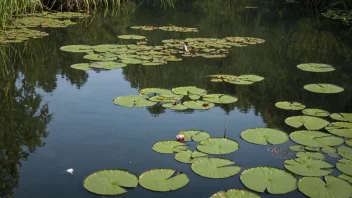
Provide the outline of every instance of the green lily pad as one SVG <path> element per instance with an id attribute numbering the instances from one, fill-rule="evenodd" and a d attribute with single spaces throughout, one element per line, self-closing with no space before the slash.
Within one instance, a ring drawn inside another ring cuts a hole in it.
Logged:
<path id="1" fill-rule="evenodd" d="M 112 69 L 116 69 L 120 68 L 128 66 L 127 65 L 123 63 L 113 62 L 107 61 L 105 62 L 95 62 L 89 65 L 90 68 L 106 69 L 110 70 Z"/>
<path id="2" fill-rule="evenodd" d="M 106 54 L 88 54 L 86 55 L 82 58 L 94 61 L 112 61 L 117 60 L 117 56 L 106 56 Z"/>
<path id="3" fill-rule="evenodd" d="M 347 144 L 347 145 L 352 147 L 352 139 L 347 139 L 346 141 L 345 139 L 345 144 Z"/>
<path id="4" fill-rule="evenodd" d="M 191 94 L 202 96 L 204 96 L 205 95 L 207 91 L 204 89 L 198 88 L 194 87 L 196 88 L 192 88 L 187 91 Z"/>
<path id="5" fill-rule="evenodd" d="M 321 179 L 317 177 L 304 177 L 298 181 L 298 189 L 304 194 L 309 197 L 324 198 L 348 198 L 351 196 L 352 192 L 352 185 L 342 179 L 339 178 L 334 176 L 324 176 L 326 183 Z"/>
<path id="6" fill-rule="evenodd" d="M 347 175 L 343 174 L 337 177 L 339 177 L 340 178 L 351 183 L 352 185 L 352 176 Z"/>
<path id="7" fill-rule="evenodd" d="M 154 96 L 148 99 L 151 101 L 156 102 L 165 102 L 167 103 L 171 102 L 171 103 L 178 100 L 182 99 L 183 96 L 182 95 L 180 99 L 179 97 L 175 95 L 175 97 L 174 97 L 171 95 L 157 95 L 159 96 Z M 171 97 L 168 97 L 169 96 Z"/>
<path id="8" fill-rule="evenodd" d="M 69 46 L 64 46 L 60 48 L 60 50 L 68 52 L 82 53 L 87 52 L 91 52 L 94 50 L 90 47 L 92 46 L 82 45 L 67 45 Z"/>
<path id="9" fill-rule="evenodd" d="M 259 82 L 265 79 L 263 78 L 265 77 L 263 77 L 256 75 L 242 75 L 238 77 L 242 80 L 254 82 Z"/>
<path id="10" fill-rule="evenodd" d="M 204 153 L 211 154 L 228 154 L 234 152 L 239 149 L 239 144 L 235 141 L 230 139 L 222 138 L 211 138 L 202 141 L 198 144 L 197 149 L 200 151 Z"/>
<path id="11" fill-rule="evenodd" d="M 319 109 L 304 109 L 302 112 L 303 114 L 311 116 L 322 117 L 326 117 L 330 115 L 331 114 L 327 111 Z"/>
<path id="12" fill-rule="evenodd" d="M 125 58 L 127 59 L 122 59 L 121 62 L 125 64 L 142 64 L 143 62 L 143 61 L 138 59 L 132 58 Z"/>
<path id="13" fill-rule="evenodd" d="M 298 152 L 296 155 L 296 157 L 301 158 L 306 158 L 319 159 L 321 160 L 325 158 L 326 157 L 322 154 L 318 152 Z"/>
<path id="14" fill-rule="evenodd" d="M 321 149 L 322 151 L 323 152 L 327 154 L 335 153 L 338 151 L 334 148 L 329 146 L 325 146 Z"/>
<path id="15" fill-rule="evenodd" d="M 169 154 L 176 153 L 187 150 L 188 146 L 184 143 L 177 141 L 170 140 L 166 140 L 157 143 L 153 145 L 152 149 L 157 152 L 160 153 L 165 154 Z"/>
<path id="16" fill-rule="evenodd" d="M 241 137 L 248 142 L 255 144 L 263 145 L 267 145 L 269 141 L 270 144 L 281 144 L 287 141 L 288 139 L 288 135 L 285 133 L 281 131 L 275 129 L 265 128 L 256 128 L 252 129 L 249 129 L 242 132 L 241 133 Z"/>
<path id="17" fill-rule="evenodd" d="M 310 151 L 314 151 L 319 152 L 320 148 L 319 147 L 317 148 L 307 146 L 303 148 L 306 148 L 304 149 Z"/>
<path id="18" fill-rule="evenodd" d="M 181 87 L 173 88 L 172 91 L 174 94 L 183 95 L 188 95 L 189 90 L 197 87 L 193 86 L 187 86 L 185 87 Z"/>
<path id="19" fill-rule="evenodd" d="M 91 65 L 88 63 L 80 63 L 78 64 L 71 65 L 71 68 L 78 70 L 83 70 L 83 71 L 92 69 L 89 67 Z"/>
<path id="20" fill-rule="evenodd" d="M 285 118 L 285 123 L 295 128 L 299 128 L 304 125 L 308 130 L 317 130 L 321 129 L 325 127 L 329 124 L 329 122 L 323 119 L 315 117 L 309 116 L 293 116 L 286 119 Z"/>
<path id="21" fill-rule="evenodd" d="M 235 189 L 229 189 L 231 190 L 216 192 L 218 193 L 213 194 L 210 198 L 260 198 L 260 196 L 254 193 L 247 191 Z"/>
<path id="22" fill-rule="evenodd" d="M 352 160 L 352 148 L 350 148 L 346 146 L 340 146 L 338 149 L 338 153 L 343 157 L 347 159 Z"/>
<path id="23" fill-rule="evenodd" d="M 203 177 L 216 179 L 225 178 L 227 178 L 236 175 L 241 169 L 239 166 L 235 166 L 235 162 L 231 160 L 218 158 L 203 158 L 196 160 L 191 166 L 192 170 L 197 174 Z"/>
<path id="24" fill-rule="evenodd" d="M 335 68 L 332 66 L 327 64 L 315 63 L 307 63 L 303 64 L 300 64 L 296 67 L 304 71 L 313 72 L 328 72 L 335 71 Z"/>
<path id="25" fill-rule="evenodd" d="M 124 188 L 133 188 L 137 187 L 138 183 L 138 179 L 137 176 L 125 170 L 121 170 L 115 169 L 117 170 L 105 170 L 96 172 L 90 175 L 84 180 L 83 185 L 85 189 L 92 193 L 94 193 L 100 195 L 118 195 L 123 194 L 127 192 Z"/>
<path id="26" fill-rule="evenodd" d="M 298 152 L 303 151 L 305 150 L 304 146 L 298 145 L 294 145 L 289 147 L 290 150 Z"/>
<path id="27" fill-rule="evenodd" d="M 340 172 L 341 172 L 348 175 L 352 176 L 352 160 L 345 159 L 341 159 L 337 162 L 336 167 Z"/>
<path id="28" fill-rule="evenodd" d="M 189 94 L 188 97 L 193 100 L 198 100 L 201 96 L 193 94 Z"/>
<path id="29" fill-rule="evenodd" d="M 215 103 L 226 104 L 233 103 L 238 101 L 238 98 L 231 96 L 223 94 L 208 94 L 210 95 L 205 95 L 203 96 L 203 100 Z"/>
<path id="30" fill-rule="evenodd" d="M 166 108 L 168 108 L 172 110 L 177 110 L 179 111 L 186 110 L 189 108 L 181 104 L 175 104 L 175 105 L 171 103 L 167 103 L 162 105 L 162 106 Z"/>
<path id="31" fill-rule="evenodd" d="M 182 151 L 176 154 L 175 157 L 176 160 L 183 163 L 193 163 L 197 160 L 201 158 L 209 156 L 207 154 L 196 151 L 192 151 L 188 150 L 186 151 Z"/>
<path id="32" fill-rule="evenodd" d="M 293 191 L 297 188 L 297 179 L 291 174 L 283 170 L 275 168 L 269 167 L 258 167 L 249 169 L 243 171 L 240 177 L 241 182 L 248 188 L 254 191 L 264 193 L 266 189 L 270 194 L 284 194 Z"/>
<path id="33" fill-rule="evenodd" d="M 334 122 L 330 124 L 325 128 L 328 132 L 329 132 L 338 136 L 350 138 L 352 138 L 352 123 L 344 122 Z"/>
<path id="34" fill-rule="evenodd" d="M 328 156 L 334 158 L 340 158 L 340 155 L 337 153 L 329 153 Z"/>
<path id="35" fill-rule="evenodd" d="M 137 40 L 141 40 L 147 38 L 145 36 L 137 35 L 119 35 L 118 38 L 121 39 Z"/>
<path id="36" fill-rule="evenodd" d="M 304 86 L 304 90 L 305 89 L 308 91 L 316 93 L 321 93 L 328 94 L 339 93 L 344 91 L 344 88 L 331 84 L 325 84 L 322 83 L 318 84 L 309 84 Z"/>
<path id="37" fill-rule="evenodd" d="M 145 89 L 141 89 L 140 92 L 139 90 L 140 94 L 145 95 L 150 94 L 169 95 L 174 95 L 171 91 L 167 89 L 155 88 L 143 88 Z"/>
<path id="38" fill-rule="evenodd" d="M 130 96 L 122 96 L 114 99 L 113 102 L 115 104 L 126 107 L 130 107 L 130 108 L 134 106 L 134 105 L 138 107 L 147 107 L 152 106 L 156 104 L 156 102 L 149 101 L 147 100 L 142 96 L 128 95 Z"/>
<path id="39" fill-rule="evenodd" d="M 335 146 L 342 144 L 345 140 L 342 138 L 336 137 L 330 134 L 317 131 L 298 131 L 294 132 L 289 135 L 291 139 L 292 140 L 297 143 L 303 145 L 313 147 Z"/>
<path id="40" fill-rule="evenodd" d="M 292 102 L 284 101 L 282 102 L 278 102 L 274 105 L 278 108 L 288 110 L 301 110 L 305 108 L 306 106 L 304 104 L 296 102 Z"/>
<path id="41" fill-rule="evenodd" d="M 342 121 L 352 122 L 352 113 L 334 113 L 330 115 L 331 118 L 335 120 Z"/>
<path id="42" fill-rule="evenodd" d="M 153 169 L 155 170 L 150 170 L 145 172 L 140 175 L 139 180 L 139 184 L 143 187 L 149 190 L 153 191 L 162 192 L 166 192 L 176 190 L 181 188 L 187 185 L 190 181 L 187 175 L 183 173 L 181 173 L 173 169 Z"/>
<path id="43" fill-rule="evenodd" d="M 201 110 L 205 110 L 213 108 L 215 106 L 214 103 L 203 101 L 187 101 L 183 103 L 183 105 L 191 109 Z"/>
<path id="44" fill-rule="evenodd" d="M 192 140 L 196 142 L 199 142 L 210 138 L 209 132 L 208 134 L 207 132 L 200 130 L 185 130 L 187 131 L 182 131 L 177 134 L 180 135 L 184 135 L 185 139 L 185 141 L 190 141 Z"/>
<path id="45" fill-rule="evenodd" d="M 290 171 L 298 175 L 305 176 L 324 176 L 328 175 L 334 170 L 334 166 L 331 164 L 322 160 L 313 159 L 309 158 L 297 158 L 295 159 L 286 160 L 284 166 L 284 167 Z"/>

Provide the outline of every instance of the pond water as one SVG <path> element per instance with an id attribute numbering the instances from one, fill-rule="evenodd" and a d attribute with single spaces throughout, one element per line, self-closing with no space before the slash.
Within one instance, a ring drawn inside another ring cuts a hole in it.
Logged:
<path id="1" fill-rule="evenodd" d="M 263 146 L 251 144 L 242 140 L 239 133 L 249 128 L 268 127 L 282 130 L 289 134 L 297 130 L 284 123 L 286 117 L 303 114 L 299 111 L 287 111 L 276 108 L 275 103 L 279 101 L 295 101 L 303 103 L 310 108 L 319 108 L 334 112 L 352 112 L 352 47 L 351 32 L 337 21 L 323 18 L 318 12 L 295 4 L 267 3 L 260 1 L 242 2 L 205 0 L 201 2 L 190 2 L 172 9 L 147 8 L 129 5 L 120 13 L 100 12 L 74 26 L 62 29 L 45 29 L 51 36 L 12 46 L 18 53 L 8 51 L 9 62 L 15 63 L 13 79 L 0 81 L 12 90 L 7 95 L 1 94 L 0 113 L 0 161 L 2 172 L 0 176 L 0 196 L 47 198 L 76 197 L 98 197 L 84 190 L 81 183 L 89 174 L 102 169 L 126 169 L 138 175 L 147 170 L 158 168 L 172 168 L 186 173 L 190 179 L 190 183 L 182 189 L 166 193 L 151 192 L 139 186 L 118 197 L 209 197 L 220 190 L 233 189 L 246 189 L 239 179 L 240 174 L 226 179 L 207 179 L 194 174 L 189 165 L 174 161 L 174 155 L 163 155 L 152 151 L 152 145 L 159 141 L 173 139 L 180 130 L 199 129 L 209 132 L 212 137 L 223 137 L 226 119 L 227 137 L 238 141 L 240 149 L 232 154 L 222 156 L 235 161 L 243 170 L 260 166 L 270 166 L 283 169 L 284 160 L 293 158 L 294 153 L 281 154 L 282 151 L 289 151 L 288 146 L 296 144 L 291 141 L 275 146 Z M 123 34 L 139 34 L 148 37 L 148 45 L 160 45 L 163 39 L 181 39 L 193 37 L 220 38 L 228 36 L 246 36 L 266 39 L 266 43 L 231 50 L 231 54 L 224 59 L 185 58 L 180 62 L 173 62 L 160 66 L 130 65 L 122 69 L 107 71 L 80 71 L 69 68 L 72 64 L 86 62 L 80 54 L 63 52 L 58 49 L 65 45 L 80 44 L 91 45 L 125 43 L 115 36 Z M 226 105 L 218 105 L 210 110 L 179 112 L 168 110 L 158 105 L 146 108 L 125 108 L 113 104 L 111 100 L 120 96 L 138 94 L 139 89 L 153 87 L 170 89 L 179 86 L 195 86 L 206 89 L 211 93 L 225 93 L 238 97 L 238 102 Z M 266 80 L 247 86 L 236 85 L 225 83 L 213 83 L 203 76 L 213 74 L 229 74 L 233 75 L 252 74 L 263 76 Z M 129 26 L 142 25 L 160 26 L 169 24 L 199 28 L 199 33 L 187 33 L 131 30 Z M 332 83 L 345 88 L 344 92 L 336 94 L 316 94 L 304 90 L 303 86 L 310 83 Z M 336 67 L 336 71 L 327 73 L 315 73 L 305 72 L 296 68 L 299 63 L 318 62 L 330 64 Z M 282 196 L 295 198 L 306 197 L 297 190 Z M 263 192 L 262 197 L 280 197 Z M 74 175 L 65 172 L 69 167 L 74 169 Z M 257 9 L 245 9 L 244 6 L 257 6 Z M 280 151 L 276 153 L 269 152 L 270 147 Z M 328 161 L 336 163 L 336 159 L 327 157 Z M 341 175 L 336 169 L 332 175 Z"/>

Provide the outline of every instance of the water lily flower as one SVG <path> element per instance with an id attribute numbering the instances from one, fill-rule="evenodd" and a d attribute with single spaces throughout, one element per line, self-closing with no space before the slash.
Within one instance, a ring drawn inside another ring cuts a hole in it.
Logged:
<path id="1" fill-rule="evenodd" d="M 185 139 L 184 135 L 180 134 L 181 135 L 176 135 L 177 140 L 181 142 L 184 142 L 185 140 Z"/>
<path id="2" fill-rule="evenodd" d="M 275 149 L 268 149 L 270 152 L 275 153 L 278 151 Z"/>
<path id="3" fill-rule="evenodd" d="M 73 174 L 73 171 L 75 171 L 71 168 L 70 168 L 66 170 L 68 173 Z"/>

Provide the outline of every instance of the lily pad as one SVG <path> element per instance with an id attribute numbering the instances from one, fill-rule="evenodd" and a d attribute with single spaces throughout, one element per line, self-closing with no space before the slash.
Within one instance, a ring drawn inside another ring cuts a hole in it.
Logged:
<path id="1" fill-rule="evenodd" d="M 203 101 L 199 101 L 200 100 L 196 101 L 187 101 L 183 103 L 183 105 L 191 109 L 201 110 L 205 110 L 213 108 L 215 106 L 214 103 Z"/>
<path id="2" fill-rule="evenodd" d="M 321 160 L 325 158 L 326 157 L 322 154 L 318 152 L 298 152 L 296 155 L 296 157 L 301 158 L 306 158 L 319 159 Z"/>
<path id="3" fill-rule="evenodd" d="M 342 121 L 352 122 L 352 113 L 334 113 L 330 115 L 331 118 L 335 120 Z"/>
<path id="4" fill-rule="evenodd" d="M 143 61 L 138 59 L 132 58 L 125 58 L 127 59 L 122 59 L 121 62 L 125 64 L 142 64 L 143 62 Z"/>
<path id="5" fill-rule="evenodd" d="M 230 139 L 222 138 L 209 138 L 209 139 L 202 141 L 198 144 L 197 149 L 202 152 L 204 153 L 211 154 L 228 154 L 234 152 L 239 149 L 239 144 L 235 141 Z"/>
<path id="6" fill-rule="evenodd" d="M 341 172 L 348 175 L 352 176 L 352 161 L 347 159 L 341 159 L 337 162 L 336 167 L 340 172 Z"/>
<path id="7" fill-rule="evenodd" d="M 331 133 L 336 135 L 339 136 L 343 137 L 352 138 L 352 123 L 344 122 L 336 122 L 329 124 L 325 129 Z"/>
<path id="8" fill-rule="evenodd" d="M 270 194 L 284 194 L 293 191 L 297 188 L 297 179 L 291 174 L 283 170 L 275 168 L 269 167 L 256 167 L 258 168 L 253 168 L 243 171 L 240 177 L 241 182 L 248 188 L 254 191 L 264 193 L 266 189 Z"/>
<path id="9" fill-rule="evenodd" d="M 295 159 L 286 160 L 284 166 L 284 167 L 290 171 L 298 175 L 305 176 L 324 176 L 328 175 L 334 170 L 334 166 L 331 164 L 322 160 L 313 159 L 309 158 L 297 158 Z"/>
<path id="10" fill-rule="evenodd" d="M 123 63 L 113 62 L 108 61 L 104 62 L 95 62 L 89 65 L 89 67 L 93 68 L 104 69 L 109 69 L 107 70 L 122 68 L 122 67 L 126 67 L 127 65 Z"/>
<path id="11" fill-rule="evenodd" d="M 328 72 L 335 71 L 335 68 L 332 66 L 327 64 L 315 63 L 307 63 L 303 64 L 300 64 L 296 67 L 304 71 L 313 72 Z"/>
<path id="12" fill-rule="evenodd" d="M 316 93 L 321 93 L 328 94 L 339 93 L 344 91 L 344 88 L 331 84 L 325 84 L 322 83 L 318 84 L 309 84 L 304 86 L 304 90 L 305 89 L 308 91 Z"/>
<path id="13" fill-rule="evenodd" d="M 80 63 L 78 64 L 71 65 L 71 68 L 78 70 L 83 70 L 83 71 L 92 69 L 89 67 L 91 65 L 88 63 Z"/>
<path id="14" fill-rule="evenodd" d="M 188 97 L 193 100 L 198 100 L 201 96 L 193 94 L 189 94 Z"/>
<path id="15" fill-rule="evenodd" d="M 185 141 L 190 141 L 192 140 L 196 142 L 199 142 L 207 139 L 210 138 L 209 132 L 208 134 L 207 132 L 200 130 L 185 130 L 187 131 L 182 131 L 177 134 L 180 135 L 184 135 L 185 139 Z"/>
<path id="16" fill-rule="evenodd" d="M 347 139 L 346 141 L 345 139 L 345 144 L 349 145 L 347 146 L 352 146 L 352 139 Z"/>
<path id="17" fill-rule="evenodd" d="M 334 148 L 329 146 L 325 146 L 321 149 L 322 151 L 323 152 L 327 154 L 335 153 L 338 151 Z"/>
<path id="18" fill-rule="evenodd" d="M 290 150 L 298 152 L 303 151 L 305 150 L 304 146 L 298 145 L 294 145 L 289 147 Z"/>
<path id="19" fill-rule="evenodd" d="M 88 54 L 86 55 L 82 58 L 94 61 L 112 61 L 117 60 L 117 56 L 109 56 L 106 54 Z"/>
<path id="20" fill-rule="evenodd" d="M 149 190 L 153 191 L 162 192 L 166 192 L 176 190 L 181 188 L 187 185 L 190 181 L 187 175 L 183 173 L 181 173 L 173 169 L 153 169 L 155 170 L 150 170 L 145 172 L 140 175 L 139 180 L 139 184 L 143 187 Z"/>
<path id="21" fill-rule="evenodd" d="M 278 102 L 274 105 L 278 108 L 288 110 L 301 110 L 305 108 L 306 106 L 304 104 L 296 102 L 292 102 L 284 101 L 282 102 Z"/>
<path id="22" fill-rule="evenodd" d="M 167 103 L 162 105 L 162 106 L 166 108 L 168 108 L 172 110 L 177 110 L 179 111 L 186 110 L 189 108 L 181 104 L 175 104 L 175 105 L 171 103 Z"/>
<path id="23" fill-rule="evenodd" d="M 314 151 L 319 152 L 320 148 L 319 147 L 317 148 L 307 146 L 303 148 L 306 148 L 304 149 L 310 151 Z"/>
<path id="24" fill-rule="evenodd" d="M 141 89 L 140 92 L 139 90 L 140 94 L 145 95 L 152 94 L 156 94 L 163 95 L 161 94 L 170 95 L 174 95 L 171 91 L 167 89 L 155 88 L 143 88 L 145 89 Z"/>
<path id="25" fill-rule="evenodd" d="M 138 179 L 137 176 L 125 170 L 121 170 L 115 169 L 117 170 L 105 170 L 96 172 L 90 175 L 84 180 L 83 185 L 85 189 L 92 193 L 94 193 L 100 195 L 118 195 L 123 194 L 127 192 L 124 188 L 133 188 L 137 187 L 138 183 Z"/>
<path id="26" fill-rule="evenodd" d="M 342 179 L 339 178 L 334 176 L 324 176 L 326 183 L 321 179 L 317 177 L 304 177 L 298 181 L 298 189 L 304 194 L 309 197 L 330 198 L 348 198 L 351 196 L 352 192 L 352 185 Z"/>
<path id="27" fill-rule="evenodd" d="M 235 162 L 231 160 L 218 158 L 202 158 L 197 160 L 193 163 L 191 167 L 194 172 L 199 175 L 203 177 L 216 179 L 225 178 L 227 178 L 235 175 L 242 169 L 238 166 L 235 166 Z"/>
<path id="28" fill-rule="evenodd" d="M 205 95 L 207 91 L 204 89 L 198 88 L 194 87 L 196 88 L 192 88 L 187 91 L 191 94 L 202 96 L 204 96 Z"/>
<path id="29" fill-rule="evenodd" d="M 182 151 L 176 154 L 175 157 L 176 160 L 183 163 L 193 163 L 197 160 L 201 158 L 209 156 L 207 154 L 196 151 L 192 151 L 188 150 L 186 151 Z"/>
<path id="30" fill-rule="evenodd" d="M 285 133 L 281 131 L 275 129 L 265 128 L 256 128 L 252 129 L 249 129 L 242 132 L 241 133 L 241 137 L 248 142 L 255 144 L 263 145 L 267 145 L 269 141 L 270 144 L 281 144 L 287 141 L 288 139 L 288 135 Z"/>
<path id="31" fill-rule="evenodd" d="M 340 178 L 351 183 L 352 185 L 352 176 L 347 175 L 343 174 L 337 177 L 339 177 Z"/>
<path id="32" fill-rule="evenodd" d="M 235 189 L 231 189 L 226 191 L 221 191 L 216 193 L 209 198 L 260 198 L 260 196 L 254 193 L 247 191 Z"/>
<path id="33" fill-rule="evenodd" d="M 323 119 L 315 117 L 309 116 L 293 116 L 286 119 L 285 118 L 285 123 L 295 128 L 299 128 L 304 125 L 308 130 L 317 130 L 321 129 L 325 127 L 329 124 L 329 122 Z"/>
<path id="34" fill-rule="evenodd" d="M 184 143 L 177 141 L 169 140 L 165 140 L 167 141 L 162 141 L 157 143 L 153 145 L 152 149 L 157 152 L 159 153 L 166 154 L 179 153 L 177 152 L 186 151 L 188 147 L 185 143 Z"/>
<path id="35" fill-rule="evenodd" d="M 338 153 L 343 157 L 347 159 L 352 160 L 352 148 L 350 148 L 346 146 L 340 146 L 338 149 Z"/>
<path id="36" fill-rule="evenodd" d="M 181 87 L 173 88 L 172 91 L 174 94 L 183 95 L 188 95 L 189 90 L 197 87 L 193 86 L 187 86 L 185 87 Z"/>
<path id="37" fill-rule="evenodd" d="M 147 38 L 145 36 L 137 35 L 119 35 L 118 38 L 121 39 L 137 40 L 141 40 Z"/>
<path id="38" fill-rule="evenodd" d="M 330 115 L 331 114 L 327 111 L 319 109 L 304 109 L 302 112 L 303 114 L 311 116 L 322 117 L 326 117 Z"/>
<path id="39" fill-rule="evenodd" d="M 152 106 L 156 104 L 156 102 L 149 101 L 147 100 L 142 96 L 128 95 L 130 96 L 122 96 L 114 99 L 113 102 L 115 104 L 126 107 L 130 107 L 130 108 L 134 106 L 134 105 L 138 107 L 147 107 Z"/>
<path id="40" fill-rule="evenodd" d="M 294 132 L 289 135 L 291 139 L 292 140 L 297 143 L 303 145 L 313 147 L 335 146 L 342 144 L 345 140 L 342 138 L 336 137 L 330 134 L 317 131 L 298 131 Z"/>
<path id="41" fill-rule="evenodd" d="M 238 98 L 228 95 L 222 94 L 208 94 L 210 95 L 205 95 L 203 96 L 203 100 L 215 103 L 226 104 L 233 103 L 238 101 Z"/>
<path id="42" fill-rule="evenodd" d="M 81 53 L 87 52 L 91 52 L 94 50 L 90 47 L 92 46 L 82 45 L 67 45 L 69 46 L 64 46 L 60 48 L 60 50 L 68 52 L 72 52 Z"/>

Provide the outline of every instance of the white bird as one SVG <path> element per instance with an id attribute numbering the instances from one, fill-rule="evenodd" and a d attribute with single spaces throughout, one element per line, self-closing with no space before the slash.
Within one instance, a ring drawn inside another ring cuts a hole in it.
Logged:
<path id="1" fill-rule="evenodd" d="M 67 169 L 66 171 L 71 174 L 73 174 L 73 170 L 74 171 L 71 167 L 70 169 Z"/>

